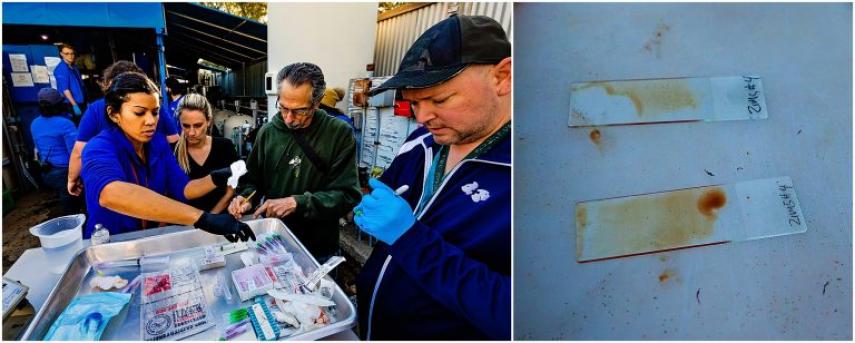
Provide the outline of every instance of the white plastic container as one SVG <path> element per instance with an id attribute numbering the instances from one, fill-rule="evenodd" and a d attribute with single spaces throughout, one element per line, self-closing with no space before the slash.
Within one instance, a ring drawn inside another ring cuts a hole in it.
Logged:
<path id="1" fill-rule="evenodd" d="M 82 239 L 82 227 L 85 221 L 85 214 L 78 214 L 55 218 L 44 222 L 30 228 L 31 234 L 39 238 L 44 252 L 48 260 L 54 262 L 51 272 L 60 274 L 64 272 L 66 267 L 73 257 L 78 252 L 83 248 Z"/>

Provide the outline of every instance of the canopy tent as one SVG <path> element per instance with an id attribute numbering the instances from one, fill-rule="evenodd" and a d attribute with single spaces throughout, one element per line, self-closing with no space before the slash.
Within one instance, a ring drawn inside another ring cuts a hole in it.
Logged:
<path id="1" fill-rule="evenodd" d="M 234 69 L 241 69 L 245 66 L 264 60 L 267 56 L 267 29 L 265 25 L 249 19 L 236 16 L 214 9 L 191 3 L 164 3 L 164 12 L 168 34 L 165 41 L 166 49 L 171 65 L 187 66 L 191 63 L 195 64 L 200 58 Z"/>
<path id="2" fill-rule="evenodd" d="M 166 26 L 160 3 L 18 3 L 3 3 L 2 24 L 7 25 L 34 25 L 57 26 L 108 27 L 117 28 L 152 28 L 158 32 L 162 31 Z"/>

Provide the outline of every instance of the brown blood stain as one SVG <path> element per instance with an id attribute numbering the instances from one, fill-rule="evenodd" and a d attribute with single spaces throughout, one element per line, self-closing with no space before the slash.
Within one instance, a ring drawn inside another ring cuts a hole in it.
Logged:
<path id="1" fill-rule="evenodd" d="M 576 91 L 594 87 L 599 87 L 605 90 L 608 95 L 626 97 L 633 103 L 637 116 L 651 116 L 672 113 L 684 108 L 690 108 L 697 109 L 697 101 L 686 80 L 682 79 L 659 79 L 655 80 L 641 80 L 614 82 L 598 81 L 590 82 L 582 86 L 575 87 Z"/>
<path id="2" fill-rule="evenodd" d="M 715 220 L 718 209 L 724 207 L 727 201 L 725 193 L 719 189 L 711 189 L 703 194 L 697 201 L 697 207 L 699 212 L 700 212 L 712 220 Z"/>
<path id="3" fill-rule="evenodd" d="M 676 270 L 671 268 L 668 268 L 663 271 L 658 277 L 659 283 L 664 284 L 670 282 L 682 283 L 678 274 Z"/>
<path id="4" fill-rule="evenodd" d="M 705 243 L 710 243 L 703 240 L 713 235 L 718 212 L 726 205 L 726 194 L 720 186 L 687 189 L 662 193 L 600 201 L 593 208 L 590 203 L 584 212 L 585 222 L 585 229 L 577 232 L 577 254 L 581 256 L 582 251 L 588 252 L 585 260 L 658 251 Z M 579 217 L 579 209 L 577 205 L 577 222 Z M 581 249 L 582 243 L 587 244 Z"/>
<path id="5" fill-rule="evenodd" d="M 602 135 L 600 131 L 598 129 L 594 129 L 590 132 L 589 136 L 591 141 L 595 144 L 599 146 L 601 143 L 601 139 Z"/>
<path id="6" fill-rule="evenodd" d="M 666 282 L 673 276 L 674 272 L 673 270 L 669 269 L 664 271 L 658 276 L 658 278 L 661 283 L 665 283 Z"/>
<path id="7" fill-rule="evenodd" d="M 585 204 L 578 204 L 576 207 L 576 224 L 577 229 L 576 238 L 577 239 L 576 246 L 576 251 L 577 259 L 582 256 L 584 245 L 583 238 L 584 240 L 584 234 L 587 223 L 587 209 Z"/>

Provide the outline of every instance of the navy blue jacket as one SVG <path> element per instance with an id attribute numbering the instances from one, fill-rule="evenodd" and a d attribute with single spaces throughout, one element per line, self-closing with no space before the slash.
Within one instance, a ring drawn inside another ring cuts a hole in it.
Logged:
<path id="1" fill-rule="evenodd" d="M 363 339 L 412 339 L 427 340 L 450 339 L 460 340 L 491 339 L 509 340 L 511 335 L 511 140 L 509 136 L 476 159 L 464 159 L 449 173 L 415 224 L 392 245 L 378 243 L 357 279 L 360 330 Z M 410 136 L 389 168 L 383 174 L 380 180 L 394 189 L 407 184 L 411 188 L 402 195 L 414 209 L 421 197 L 425 178 L 439 146 L 425 128 L 420 128 Z"/>

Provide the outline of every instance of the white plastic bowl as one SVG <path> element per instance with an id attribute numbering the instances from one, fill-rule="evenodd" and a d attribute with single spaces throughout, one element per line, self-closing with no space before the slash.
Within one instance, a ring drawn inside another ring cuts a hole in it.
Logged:
<path id="1" fill-rule="evenodd" d="M 55 262 L 52 272 L 57 273 L 63 273 L 68 263 L 78 251 L 83 248 L 82 239 L 82 227 L 86 218 L 84 214 L 77 214 L 51 219 L 30 228 L 30 233 L 39 238 L 41 245 L 46 256 L 49 261 Z"/>

